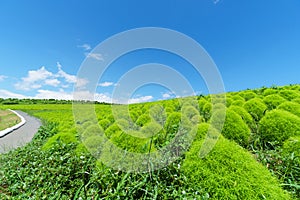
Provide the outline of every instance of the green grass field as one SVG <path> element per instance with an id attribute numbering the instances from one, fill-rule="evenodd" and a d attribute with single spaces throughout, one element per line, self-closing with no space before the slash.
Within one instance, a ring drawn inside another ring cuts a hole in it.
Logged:
<path id="1" fill-rule="evenodd" d="M 226 102 L 221 95 L 200 96 L 188 99 L 176 99 L 125 106 L 120 105 L 113 108 L 109 105 L 95 105 L 95 116 L 88 113 L 91 105 L 82 105 L 73 113 L 71 104 L 63 104 L 1 105 L 1 109 L 9 108 L 22 110 L 43 120 L 43 125 L 30 144 L 0 156 L 0 199 L 140 199 L 271 199 L 300 199 L 300 84 L 280 87 L 264 88 L 226 93 Z M 130 160 L 130 153 L 148 154 L 155 153 L 173 142 L 173 148 L 165 153 L 171 157 L 175 155 L 179 157 L 167 166 L 157 169 L 155 163 L 147 162 L 149 170 L 142 173 L 131 172 L 106 165 L 109 160 L 113 166 L 121 165 L 130 167 L 136 160 Z M 218 126 L 223 122 L 220 117 L 226 109 L 226 114 L 223 129 Z M 207 152 L 200 150 L 204 144 L 213 147 Z M 119 151 L 112 150 L 112 145 L 118 146 Z M 194 138 L 183 137 L 191 132 Z M 184 145 L 190 140 L 190 145 Z M 201 152 L 206 154 L 201 157 Z M 119 152 L 129 152 L 124 154 Z"/>
<path id="2" fill-rule="evenodd" d="M 12 112 L 8 110 L 0 110 L 0 131 L 13 126 L 21 122 L 21 120 L 17 115 Z"/>

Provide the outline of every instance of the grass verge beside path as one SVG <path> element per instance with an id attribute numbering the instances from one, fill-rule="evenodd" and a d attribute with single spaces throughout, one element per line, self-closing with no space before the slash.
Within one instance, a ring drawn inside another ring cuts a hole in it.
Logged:
<path id="1" fill-rule="evenodd" d="M 8 110 L 0 110 L 0 131 L 5 130 L 5 129 L 13 126 L 21 122 L 21 119 L 14 113 Z"/>

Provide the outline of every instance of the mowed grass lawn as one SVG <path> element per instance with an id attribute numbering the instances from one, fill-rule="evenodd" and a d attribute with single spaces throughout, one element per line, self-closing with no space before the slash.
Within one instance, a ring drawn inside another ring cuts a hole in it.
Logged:
<path id="1" fill-rule="evenodd" d="M 14 113 L 8 110 L 0 110 L 0 131 L 15 125 L 21 122 L 21 119 Z"/>

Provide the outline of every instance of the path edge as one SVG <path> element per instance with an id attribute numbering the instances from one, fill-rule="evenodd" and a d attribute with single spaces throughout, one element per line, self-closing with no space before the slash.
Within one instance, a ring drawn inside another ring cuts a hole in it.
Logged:
<path id="1" fill-rule="evenodd" d="M 25 118 L 15 111 L 10 109 L 7 109 L 17 115 L 21 120 L 21 122 L 15 125 L 4 130 L 0 131 L 0 138 L 3 137 L 8 134 L 24 125 L 26 122 Z"/>

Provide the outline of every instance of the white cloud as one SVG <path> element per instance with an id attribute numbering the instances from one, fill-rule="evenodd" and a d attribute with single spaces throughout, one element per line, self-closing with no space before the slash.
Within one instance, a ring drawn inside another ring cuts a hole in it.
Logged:
<path id="1" fill-rule="evenodd" d="M 58 71 L 57 73 L 53 73 L 47 70 L 44 66 L 37 70 L 32 70 L 28 71 L 28 73 L 26 77 L 21 78 L 21 81 L 17 82 L 15 85 L 15 89 L 26 91 L 38 89 L 42 89 L 43 86 L 48 86 L 66 88 L 70 87 L 70 84 L 76 84 L 77 87 L 84 87 L 88 82 L 88 80 L 83 79 L 79 79 L 74 75 L 69 74 L 62 70 L 62 66 L 58 61 L 57 63 Z"/>
<path id="2" fill-rule="evenodd" d="M 103 83 L 99 83 L 98 86 L 104 87 L 108 87 L 114 85 L 114 83 L 112 82 L 101 82 Z"/>
<path id="3" fill-rule="evenodd" d="M 2 81 L 7 78 L 7 76 L 1 75 L 0 76 L 0 81 Z"/>
<path id="4" fill-rule="evenodd" d="M 149 96 L 151 95 L 147 96 L 143 96 L 136 98 L 132 98 L 128 100 L 128 104 L 138 103 L 145 102 L 149 101 L 153 99 L 153 96 Z"/>
<path id="5" fill-rule="evenodd" d="M 102 54 L 96 53 L 85 53 L 86 57 L 88 58 L 92 58 L 97 60 L 102 61 L 104 60 Z"/>
<path id="6" fill-rule="evenodd" d="M 73 98 L 73 97 L 72 93 L 64 92 L 63 90 L 59 91 L 43 90 L 38 90 L 38 92 L 34 97 L 34 98 L 39 99 L 51 99 L 68 100 L 72 100 Z"/>
<path id="7" fill-rule="evenodd" d="M 3 99 L 10 98 L 18 98 L 20 99 L 27 98 L 26 96 L 19 94 L 15 93 L 5 90 L 0 90 L 0 98 L 5 98 Z"/>
<path id="8" fill-rule="evenodd" d="M 46 70 L 44 66 L 43 65 L 40 69 L 36 70 L 32 70 L 28 71 L 27 77 L 23 77 L 21 82 L 16 83 L 15 86 L 17 89 L 24 90 L 38 89 L 38 88 L 42 87 L 41 83 L 38 83 L 44 80 L 53 76 L 53 73 L 52 73 L 47 70 Z"/>
<path id="9" fill-rule="evenodd" d="M 113 103 L 114 102 L 110 96 L 106 94 L 100 93 L 96 93 L 94 96 L 96 101 L 100 102 Z"/>
<path id="10" fill-rule="evenodd" d="M 172 96 L 168 93 L 165 93 L 161 96 L 165 99 L 170 98 Z"/>
<path id="11" fill-rule="evenodd" d="M 59 77 L 63 78 L 67 81 L 65 82 L 72 83 L 76 83 L 77 79 L 75 75 L 71 75 L 63 71 L 62 68 L 61 64 L 58 62 L 57 61 L 58 72 L 56 76 Z"/>
<path id="12" fill-rule="evenodd" d="M 79 48 L 82 48 L 86 51 L 91 50 L 91 46 L 88 44 L 84 44 L 82 45 L 78 45 Z"/>
<path id="13" fill-rule="evenodd" d="M 57 79 L 46 79 L 45 82 L 46 85 L 49 85 L 54 87 L 58 87 L 61 82 Z"/>

